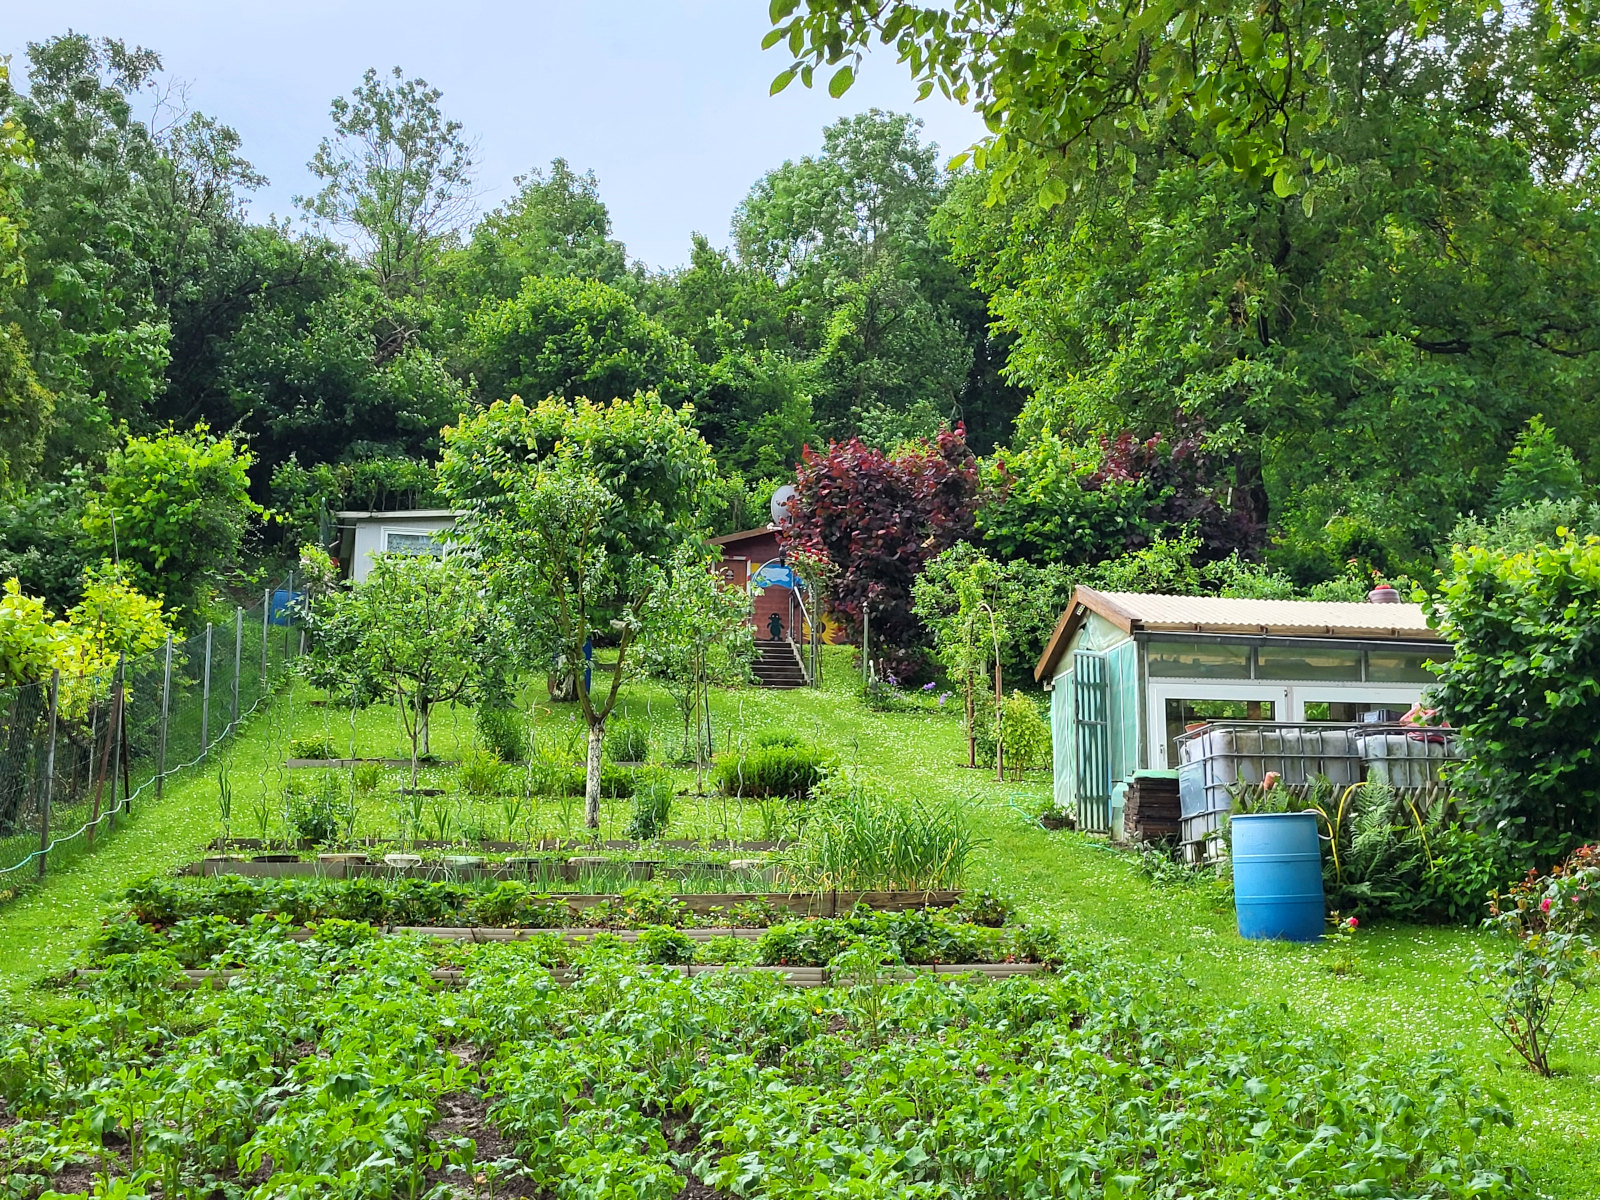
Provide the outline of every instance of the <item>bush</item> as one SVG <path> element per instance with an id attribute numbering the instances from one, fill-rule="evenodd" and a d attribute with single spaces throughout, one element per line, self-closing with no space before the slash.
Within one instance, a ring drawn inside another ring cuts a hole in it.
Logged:
<path id="1" fill-rule="evenodd" d="M 504 763 L 516 763 L 522 761 L 526 752 L 526 729 L 523 714 L 514 708 L 506 706 L 482 704 L 474 712 L 475 727 L 481 741 Z"/>
<path id="2" fill-rule="evenodd" d="M 628 837 L 641 841 L 650 841 L 662 836 L 669 824 L 674 791 L 672 777 L 664 769 L 637 773 L 635 778 L 634 799 L 634 814 L 628 830 Z"/>
<path id="3" fill-rule="evenodd" d="M 713 772 L 714 784 L 725 795 L 743 797 L 782 797 L 805 798 L 821 779 L 828 760 L 817 748 L 801 745 L 770 745 L 757 747 L 740 753 L 720 756 L 716 761 Z"/>
<path id="4" fill-rule="evenodd" d="M 287 753 L 288 758 L 315 760 L 336 758 L 337 754 L 330 740 L 323 736 L 293 738 L 288 742 Z"/>
<path id="5" fill-rule="evenodd" d="M 297 836 L 317 844 L 329 844 L 336 840 L 350 814 L 350 799 L 345 794 L 341 779 L 335 774 L 327 774 L 305 791 L 290 789 L 290 822 Z"/>
<path id="6" fill-rule="evenodd" d="M 459 788 L 465 795 L 479 797 L 495 795 L 505 790 L 509 779 L 509 769 L 493 749 L 475 747 L 464 756 L 459 766 L 457 776 Z"/>
<path id="7" fill-rule="evenodd" d="M 1600 829 L 1600 776 L 1592 760 L 1595 730 L 1600 727 L 1600 640 L 1592 635 L 1600 614 L 1600 538 L 1567 538 L 1510 556 L 1482 548 L 1456 548 L 1450 574 L 1429 606 L 1430 619 L 1455 647 L 1453 657 L 1441 665 L 1437 695 L 1444 717 L 1460 731 L 1465 760 L 1453 781 L 1480 824 L 1534 843 L 1539 859 L 1557 860 Z"/>
<path id="8" fill-rule="evenodd" d="M 643 763 L 649 758 L 649 728 L 644 722 L 624 720 L 609 723 L 604 734 L 603 751 L 605 758 L 615 763 Z"/>
<path id="9" fill-rule="evenodd" d="M 1051 739 L 1049 727 L 1041 715 L 1036 701 L 1014 689 L 1001 706 L 999 740 L 1004 752 L 1006 766 L 1016 771 L 1019 779 L 1024 770 L 1047 764 L 1051 751 Z"/>
<path id="10" fill-rule="evenodd" d="M 568 923 L 570 911 L 565 903 L 545 895 L 535 894 L 528 884 L 518 881 L 502 881 L 473 900 L 468 910 L 471 924 L 497 928 L 559 928 Z"/>
<path id="11" fill-rule="evenodd" d="M 679 965 L 692 962 L 695 948 L 694 942 L 678 929 L 666 926 L 649 926 L 639 931 L 638 942 L 642 961 L 661 965 Z"/>
<path id="12" fill-rule="evenodd" d="M 776 747 L 795 748 L 801 748 L 805 744 L 798 734 L 783 729 L 769 728 L 757 732 L 751 740 L 753 746 L 760 748 Z"/>

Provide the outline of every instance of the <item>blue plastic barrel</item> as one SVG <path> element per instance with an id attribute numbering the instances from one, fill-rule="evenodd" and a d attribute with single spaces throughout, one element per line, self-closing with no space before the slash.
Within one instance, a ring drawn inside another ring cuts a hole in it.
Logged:
<path id="1" fill-rule="evenodd" d="M 1312 813 L 1282 813 L 1278 814 L 1237 815 L 1231 818 L 1232 852 L 1237 923 L 1240 936 L 1249 939 L 1276 939 L 1303 942 L 1317 941 L 1325 929 L 1325 910 L 1320 843 L 1316 816 Z"/>

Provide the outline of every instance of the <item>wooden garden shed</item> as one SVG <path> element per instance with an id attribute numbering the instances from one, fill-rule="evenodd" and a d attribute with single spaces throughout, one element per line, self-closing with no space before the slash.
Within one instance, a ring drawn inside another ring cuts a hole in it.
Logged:
<path id="1" fill-rule="evenodd" d="M 1054 794 L 1057 810 L 1074 813 L 1082 829 L 1112 833 L 1112 800 L 1140 774 L 1177 776 L 1198 753 L 1185 748 L 1202 723 L 1237 724 L 1239 744 L 1260 748 L 1264 737 L 1307 771 L 1382 750 L 1383 738 L 1366 745 L 1362 733 L 1394 726 L 1420 699 L 1435 676 L 1424 665 L 1449 653 L 1416 604 L 1247 599 L 1108 592 L 1080 586 L 1060 618 L 1034 673 L 1050 692 Z M 1197 801 L 1184 793 L 1185 826 Z M 1241 755 L 1231 741 L 1226 752 L 1235 760 Z"/>

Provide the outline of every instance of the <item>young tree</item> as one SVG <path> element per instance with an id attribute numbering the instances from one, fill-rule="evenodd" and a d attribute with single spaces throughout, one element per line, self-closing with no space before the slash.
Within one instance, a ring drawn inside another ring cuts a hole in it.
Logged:
<path id="1" fill-rule="evenodd" d="M 1000 567 L 982 551 L 966 542 L 949 548 L 932 561 L 913 584 L 913 610 L 933 636 L 934 654 L 963 693 L 965 725 L 969 748 L 969 767 L 976 767 L 978 691 L 991 679 L 991 671 L 1000 668 L 999 657 L 1008 633 L 1003 608 Z"/>
<path id="2" fill-rule="evenodd" d="M 81 523 L 104 555 L 127 569 L 129 579 L 141 592 L 161 598 L 170 612 L 181 612 L 185 622 L 194 622 L 213 581 L 234 567 L 250 520 L 267 512 L 250 497 L 248 472 L 254 457 L 230 437 L 214 437 L 203 423 L 187 433 L 170 429 L 154 437 L 133 436 L 110 456 L 99 490 L 90 495 Z"/>
<path id="3" fill-rule="evenodd" d="M 397 704 L 411 744 L 411 783 L 416 786 L 418 760 L 430 753 L 430 715 L 435 704 L 466 698 L 477 681 L 477 666 L 492 629 L 481 576 L 460 557 L 441 559 L 425 555 L 376 555 L 368 578 L 354 589 L 329 593 L 310 614 L 312 653 L 306 665 L 307 678 L 338 696 L 352 695 L 361 703 L 389 696 Z"/>
<path id="4" fill-rule="evenodd" d="M 605 698 L 597 702 L 580 670 L 577 695 L 587 726 L 586 821 L 598 829 L 601 753 L 605 725 L 630 666 L 629 653 L 646 624 L 645 608 L 678 544 L 701 540 L 701 500 L 715 472 L 708 448 L 692 427 L 692 409 L 671 409 L 653 395 L 601 404 L 547 399 L 529 408 L 519 398 L 497 403 L 445 432 L 446 448 L 440 467 L 441 491 L 465 513 L 460 533 L 485 566 L 527 667 L 538 670 L 581 663 L 584 646 L 599 638 L 617 639 L 617 660 Z"/>
<path id="5" fill-rule="evenodd" d="M 406 80 L 397 66 L 386 81 L 371 67 L 349 97 L 337 97 L 330 106 L 336 134 L 323 140 L 308 167 L 324 184 L 316 196 L 296 198 L 306 213 L 333 228 L 352 234 L 358 241 L 380 287 L 391 300 L 412 293 L 443 246 L 470 214 L 473 155 L 459 122 L 445 119 L 437 103 L 443 94 L 420 78 Z"/>
<path id="6" fill-rule="evenodd" d="M 685 541 L 675 550 L 664 574 L 645 606 L 644 618 L 651 634 L 641 649 L 641 665 L 646 672 L 660 679 L 674 698 L 683 719 L 683 746 L 685 755 L 694 755 L 698 787 L 702 785 L 710 738 L 708 695 L 713 684 L 729 684 L 746 680 L 755 654 L 749 594 L 729 586 L 704 546 Z"/>

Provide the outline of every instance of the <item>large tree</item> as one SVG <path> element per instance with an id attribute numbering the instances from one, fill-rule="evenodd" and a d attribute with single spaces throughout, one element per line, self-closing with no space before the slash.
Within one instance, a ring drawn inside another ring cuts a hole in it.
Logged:
<path id="1" fill-rule="evenodd" d="M 715 471 L 709 449 L 693 428 L 691 409 L 672 409 L 651 394 L 604 404 L 548 398 L 530 406 L 518 399 L 498 401 L 446 431 L 440 488 L 464 514 L 460 531 L 489 569 L 497 600 L 516 633 L 524 667 L 537 672 L 563 670 L 577 674 L 579 704 L 588 728 L 586 820 L 598 827 L 601 754 L 605 726 L 631 665 L 629 651 L 649 622 L 648 603 L 676 546 L 702 540 L 702 499 Z M 578 667 L 586 645 L 604 638 L 617 644 L 617 660 L 604 695 L 595 696 Z"/>
<path id="2" fill-rule="evenodd" d="M 393 299 L 413 294 L 442 251 L 471 214 L 473 155 L 459 122 L 444 117 L 438 103 L 443 94 L 420 78 L 406 79 L 397 66 L 386 79 L 370 67 L 349 97 L 336 97 L 331 106 L 335 135 L 323 140 L 308 166 L 323 183 L 318 193 L 299 201 L 307 215 L 354 238 L 382 291 Z"/>

